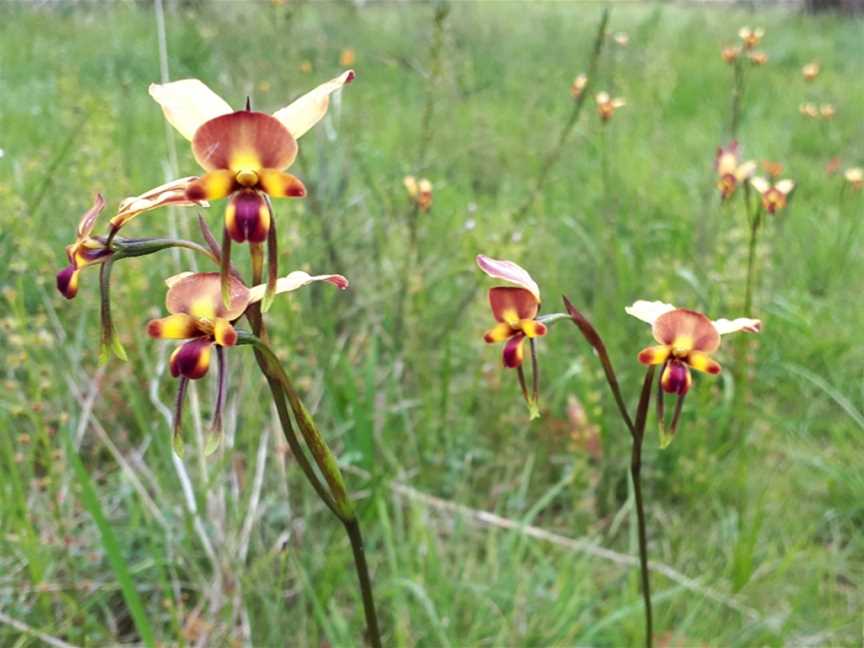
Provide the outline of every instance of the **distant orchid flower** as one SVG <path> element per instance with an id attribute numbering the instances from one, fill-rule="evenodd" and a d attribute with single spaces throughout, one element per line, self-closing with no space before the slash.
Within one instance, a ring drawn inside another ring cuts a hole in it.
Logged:
<path id="1" fill-rule="evenodd" d="M 640 300 L 625 309 L 628 314 L 651 325 L 653 335 L 658 345 L 645 348 L 638 355 L 639 362 L 645 365 L 662 365 L 660 385 L 663 392 L 678 395 L 679 401 L 664 445 L 668 443 L 675 431 L 683 399 L 692 385 L 691 369 L 715 375 L 721 372 L 721 366 L 711 356 L 720 346 L 721 336 L 739 331 L 754 332 L 761 331 L 761 320 L 746 318 L 711 320 L 701 312 L 678 308 L 662 302 Z M 662 398 L 657 405 L 662 414 Z"/>
<path id="2" fill-rule="evenodd" d="M 425 213 L 430 209 L 432 202 L 432 184 L 428 179 L 424 178 L 417 179 L 413 176 L 406 176 L 403 181 L 405 187 L 412 202 L 417 205 L 420 211 Z"/>
<path id="3" fill-rule="evenodd" d="M 625 32 L 617 32 L 612 36 L 615 43 L 621 47 L 627 47 L 629 43 L 629 35 Z"/>
<path id="4" fill-rule="evenodd" d="M 819 117 L 819 108 L 814 104 L 810 102 L 806 102 L 799 105 L 799 110 L 800 114 L 809 118 L 815 119 Z"/>
<path id="5" fill-rule="evenodd" d="M 803 76 L 806 81 L 811 81 L 815 79 L 819 74 L 821 70 L 819 63 L 814 61 L 807 64 L 802 67 L 801 71 Z"/>
<path id="6" fill-rule="evenodd" d="M 761 177 L 754 177 L 750 181 L 755 190 L 760 194 L 763 208 L 770 214 L 774 214 L 778 210 L 784 209 L 787 204 L 789 194 L 794 190 L 795 184 L 792 180 L 786 179 L 773 182 Z"/>
<path id="7" fill-rule="evenodd" d="M 604 123 L 609 121 L 612 117 L 617 109 L 624 107 L 626 105 L 626 101 L 622 98 L 611 98 L 607 92 L 599 92 L 595 97 L 598 113 Z"/>
<path id="8" fill-rule="evenodd" d="M 94 203 L 88 211 L 81 217 L 76 232 L 75 242 L 66 247 L 66 254 L 69 265 L 58 272 L 56 278 L 56 284 L 59 292 L 68 299 L 72 299 L 77 295 L 79 284 L 79 272 L 85 267 L 105 262 L 113 252 L 103 241 L 93 238 L 91 234 L 97 219 L 105 206 L 105 200 L 101 194 L 96 194 Z"/>
<path id="9" fill-rule="evenodd" d="M 345 67 L 349 67 L 353 65 L 356 61 L 356 54 L 354 48 L 346 48 L 341 51 L 339 61 L 341 66 Z"/>
<path id="10" fill-rule="evenodd" d="M 263 284 L 249 289 L 236 277 L 229 275 L 230 298 L 227 306 L 222 297 L 220 273 L 183 273 L 165 280 L 169 289 L 166 297 L 167 317 L 151 320 L 146 327 L 149 336 L 158 339 L 185 340 L 171 355 L 169 364 L 172 375 L 181 379 L 175 422 L 175 448 L 182 453 L 182 443 L 179 438 L 182 403 L 187 381 L 200 379 L 206 375 L 210 367 L 212 351 L 216 348 L 220 371 L 218 392 L 214 421 L 221 423 L 221 407 L 224 400 L 225 383 L 223 349 L 235 345 L 238 336 L 233 323 L 243 315 L 248 306 L 263 299 L 266 288 Z M 325 275 L 313 276 L 301 271 L 295 271 L 277 281 L 276 293 L 290 292 L 315 281 L 325 281 L 344 289 L 348 287 L 348 280 L 340 275 Z M 222 426 L 215 425 L 218 432 Z"/>
<path id="11" fill-rule="evenodd" d="M 748 58 L 752 64 L 759 66 L 764 65 L 768 60 L 768 56 L 765 52 L 759 51 L 749 51 L 748 54 Z"/>
<path id="12" fill-rule="evenodd" d="M 844 172 L 844 179 L 856 190 L 861 190 L 864 186 L 864 170 L 860 167 L 851 167 Z"/>
<path id="13" fill-rule="evenodd" d="M 588 78 L 586 74 L 580 73 L 574 80 L 571 85 L 570 91 L 571 95 L 574 99 L 580 97 L 586 87 L 588 82 Z"/>
<path id="14" fill-rule="evenodd" d="M 723 200 L 727 200 L 732 196 L 739 185 L 752 177 L 756 169 L 756 165 L 754 161 L 740 162 L 738 142 L 734 140 L 724 147 L 718 147 L 715 157 L 715 166 L 718 176 L 718 186 Z"/>
<path id="15" fill-rule="evenodd" d="M 820 117 L 826 120 L 832 119 L 836 114 L 836 109 L 834 105 L 829 103 L 824 103 L 819 106 L 819 113 Z"/>
<path id="16" fill-rule="evenodd" d="M 763 28 L 758 28 L 752 29 L 748 26 L 740 28 L 738 33 L 743 45 L 746 49 L 750 50 L 758 46 L 764 36 L 765 32 Z"/>
<path id="17" fill-rule="evenodd" d="M 736 46 L 725 46 L 721 51 L 721 56 L 726 63 L 731 64 L 735 63 L 740 55 L 741 51 L 740 47 Z"/>

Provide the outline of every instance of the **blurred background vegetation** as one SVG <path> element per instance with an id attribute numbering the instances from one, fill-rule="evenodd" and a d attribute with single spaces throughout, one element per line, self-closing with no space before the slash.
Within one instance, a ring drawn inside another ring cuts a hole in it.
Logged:
<path id="1" fill-rule="evenodd" d="M 589 315 L 605 338 L 627 393 L 635 399 L 642 373 L 634 355 L 651 341 L 646 327 L 622 312 L 636 298 L 658 299 L 728 317 L 741 315 L 747 232 L 741 203 L 719 204 L 712 155 L 728 139 L 731 71 L 719 55 L 744 23 L 765 28 L 766 65 L 748 69 L 739 139 L 746 159 L 779 161 L 799 186 L 787 210 L 770 219 L 760 243 L 755 313 L 766 322 L 762 336 L 725 344 L 720 378 L 697 376 L 675 444 L 661 452 L 649 436 L 644 469 L 652 559 L 657 631 L 664 645 L 861 645 L 864 601 L 864 368 L 861 232 L 864 198 L 843 181 L 842 169 L 864 163 L 864 27 L 857 20 L 776 9 L 628 4 L 614 7 L 608 29 L 629 34 L 627 46 L 607 40 L 592 84 L 628 101 L 604 130 L 589 100 L 535 201 L 526 203 L 572 109 L 569 84 L 585 67 L 603 4 L 584 3 L 368 4 L 239 2 L 167 6 L 164 18 L 169 78 L 198 77 L 239 108 L 248 94 L 256 108 L 271 112 L 351 64 L 359 78 L 335 100 L 327 120 L 303 138 L 295 171 L 310 189 L 308 199 L 277 202 L 282 268 L 345 273 L 353 284 L 348 293 L 317 285 L 275 303 L 269 315 L 273 340 L 345 467 L 361 512 L 387 646 L 626 645 L 641 642 L 642 612 L 636 564 L 635 520 L 626 477 L 630 444 L 588 346 L 566 321 L 539 343 L 543 417 L 529 424 L 513 373 L 500 368 L 500 348 L 482 343 L 491 321 L 484 290 L 493 284 L 473 266 L 477 252 L 520 262 L 542 286 L 545 313 L 559 310 L 562 293 Z M 165 370 L 169 346 L 146 339 L 144 323 L 163 312 L 163 278 L 201 263 L 181 253 L 125 261 L 114 269 L 114 316 L 130 361 L 98 366 L 98 272 L 85 269 L 78 299 L 67 303 L 54 289 L 54 274 L 94 191 L 104 192 L 110 206 L 173 177 L 198 173 L 186 142 L 169 131 L 146 86 L 160 80 L 159 20 L 152 4 L 6 3 L 0 10 L 0 276 L 4 359 L 0 425 L 0 644 L 26 646 L 55 638 L 78 646 L 135 642 L 154 636 L 166 645 L 359 645 L 363 620 L 348 545 L 338 524 L 310 491 L 279 434 L 264 384 L 244 349 L 233 350 L 225 448 L 205 461 L 197 450 L 213 401 L 210 377 L 193 389 L 184 463 L 171 453 L 169 419 L 176 383 Z M 195 237 L 194 211 L 143 215 L 124 232 L 130 236 L 163 235 L 172 225 Z M 430 179 L 435 202 L 428 213 L 415 214 L 401 181 L 408 174 Z M 836 105 L 834 119 L 807 119 L 798 110 L 806 101 Z M 136 625 L 122 587 L 137 589 L 143 619 Z M 799 69 L 815 59 L 823 72 L 808 84 Z M 205 216 L 218 229 L 223 206 L 216 203 Z"/>

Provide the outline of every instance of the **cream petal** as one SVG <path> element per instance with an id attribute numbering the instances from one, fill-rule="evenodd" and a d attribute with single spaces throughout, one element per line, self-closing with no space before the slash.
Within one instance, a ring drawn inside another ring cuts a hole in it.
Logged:
<path id="1" fill-rule="evenodd" d="M 332 284 L 343 290 L 348 288 L 349 282 L 347 278 L 339 274 L 311 275 L 303 271 L 294 271 L 283 277 L 279 278 L 276 283 L 275 294 L 294 291 L 302 287 L 314 282 L 324 281 Z M 264 297 L 266 290 L 266 284 L 261 284 L 254 287 L 250 290 L 250 303 L 254 303 L 260 301 Z"/>
<path id="2" fill-rule="evenodd" d="M 714 327 L 720 335 L 728 334 L 741 331 L 757 333 L 761 331 L 762 323 L 760 319 L 742 318 L 738 318 L 733 320 L 723 319 L 712 321 Z"/>
<path id="3" fill-rule="evenodd" d="M 625 308 L 626 313 L 642 321 L 652 325 L 662 315 L 677 309 L 676 307 L 670 304 L 657 301 L 638 300 L 630 306 Z"/>
<path id="4" fill-rule="evenodd" d="M 782 194 L 787 195 L 794 189 L 795 185 L 794 181 L 787 179 L 783 179 L 785 180 L 781 180 L 775 184 L 775 188 Z"/>
<path id="5" fill-rule="evenodd" d="M 757 169 L 755 161 L 748 161 L 741 164 L 737 169 L 735 173 L 737 180 L 740 182 L 752 177 Z"/>
<path id="6" fill-rule="evenodd" d="M 492 278 L 499 279 L 509 282 L 527 290 L 536 298 L 538 302 L 541 300 L 539 288 L 537 284 L 525 269 L 513 262 L 506 260 L 498 260 L 482 255 L 477 255 L 476 262 L 480 269 Z"/>
<path id="7" fill-rule="evenodd" d="M 150 84 L 149 89 L 149 95 L 161 106 L 166 119 L 182 136 L 191 141 L 196 130 L 204 123 L 216 117 L 234 112 L 229 104 L 198 79 L 185 79 L 164 84 Z"/>
<path id="8" fill-rule="evenodd" d="M 348 70 L 339 76 L 319 86 L 273 114 L 289 131 L 294 138 L 298 139 L 322 119 L 325 115 L 329 107 L 330 95 L 355 79 L 354 70 Z"/>
<path id="9" fill-rule="evenodd" d="M 770 183 L 764 178 L 758 176 L 751 179 L 750 182 L 754 189 L 761 194 L 766 193 L 770 188 Z"/>

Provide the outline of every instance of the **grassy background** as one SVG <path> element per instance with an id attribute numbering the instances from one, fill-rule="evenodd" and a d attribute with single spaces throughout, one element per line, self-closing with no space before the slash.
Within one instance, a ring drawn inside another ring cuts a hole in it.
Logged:
<path id="1" fill-rule="evenodd" d="M 272 110 L 338 72 L 340 51 L 354 48 L 358 78 L 336 102 L 327 121 L 305 137 L 296 171 L 311 191 L 308 200 L 277 203 L 282 267 L 344 272 L 353 283 L 347 294 L 322 285 L 277 301 L 269 316 L 274 341 L 346 467 L 360 507 L 387 645 L 621 645 L 641 642 L 642 612 L 635 567 L 635 522 L 626 476 L 630 444 L 592 355 L 573 327 L 559 323 L 540 344 L 543 418 L 529 424 L 514 378 L 480 337 L 490 320 L 475 253 L 514 259 L 532 271 L 552 312 L 564 292 L 592 318 L 607 340 L 626 393 L 636 396 L 642 373 L 634 354 L 651 340 L 645 327 L 622 312 L 636 298 L 660 299 L 722 316 L 741 315 L 747 230 L 740 201 L 721 207 L 713 185 L 713 149 L 728 139 L 731 71 L 718 54 L 744 23 L 764 25 L 769 64 L 748 71 L 740 138 L 746 157 L 781 161 L 799 186 L 788 210 L 770 221 L 759 246 L 761 275 L 754 307 L 766 326 L 758 341 L 727 343 L 719 358 L 728 368 L 719 379 L 697 377 L 676 443 L 661 453 L 652 434 L 646 446 L 645 473 L 651 556 L 695 580 L 691 585 L 654 573 L 657 636 L 674 645 L 861 644 L 864 564 L 864 380 L 861 230 L 864 198 L 824 171 L 829 158 L 864 164 L 864 28 L 860 22 L 768 11 L 626 5 L 614 7 L 609 29 L 630 33 L 629 47 L 607 46 L 596 82 L 629 102 L 604 132 L 589 103 L 533 209 L 515 219 L 570 110 L 569 83 L 584 68 L 601 6 L 587 3 L 458 3 L 436 32 L 433 6 L 239 3 L 176 7 L 166 15 L 170 77 L 199 77 L 238 107 L 248 94 L 259 109 Z M 185 466 L 172 459 L 167 411 L 177 387 L 165 370 L 168 348 L 145 338 L 144 323 L 162 312 L 162 278 L 202 262 L 184 255 L 128 260 L 114 268 L 116 323 L 131 360 L 99 368 L 97 272 L 84 270 L 80 297 L 68 303 L 53 289 L 54 274 L 93 191 L 104 191 L 110 205 L 172 177 L 198 172 L 184 140 L 170 134 L 145 88 L 160 77 L 154 8 L 129 4 L 27 6 L 9 3 L 0 8 L 0 283 L 2 290 L 3 393 L 0 408 L 0 644 L 38 645 L 14 620 L 77 646 L 141 641 L 148 631 L 165 644 L 358 645 L 362 620 L 349 548 L 339 525 L 315 499 L 281 441 L 262 381 L 245 349 L 232 350 L 226 445 L 207 461 L 196 450 L 212 404 L 212 381 L 200 381 L 187 412 Z M 614 551 L 606 554 L 474 522 L 448 502 L 473 507 Z M 410 172 L 434 183 L 434 208 L 418 222 L 418 258 L 409 255 L 410 208 L 401 181 Z M 163 234 L 173 222 L 194 237 L 192 212 L 147 214 L 128 227 L 127 236 Z M 797 112 L 802 100 L 836 103 L 833 121 L 808 121 Z M 817 81 L 805 85 L 799 67 L 816 58 L 824 68 Z M 588 425 L 567 419 L 574 398 L 585 406 Z M 745 370 L 754 376 L 749 396 L 733 380 Z M 137 590 L 139 626 L 122 587 Z M 393 484 L 406 484 L 441 499 L 427 501 Z M 223 205 L 216 204 L 206 218 L 218 228 Z"/>

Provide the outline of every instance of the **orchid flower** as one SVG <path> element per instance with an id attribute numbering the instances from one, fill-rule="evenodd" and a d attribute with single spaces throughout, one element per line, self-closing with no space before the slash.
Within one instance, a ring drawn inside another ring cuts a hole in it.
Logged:
<path id="1" fill-rule="evenodd" d="M 752 64 L 759 66 L 760 65 L 764 65 L 768 60 L 768 56 L 765 52 L 759 51 L 749 51 L 748 54 L 748 58 Z"/>
<path id="2" fill-rule="evenodd" d="M 738 142 L 734 140 L 724 147 L 718 147 L 715 157 L 715 166 L 718 176 L 718 187 L 721 193 L 722 200 L 728 200 L 734 193 L 738 185 L 751 178 L 757 168 L 754 161 L 740 162 Z"/>
<path id="3" fill-rule="evenodd" d="M 726 63 L 731 64 L 735 62 L 738 58 L 741 52 L 740 47 L 736 46 L 725 46 L 721 51 L 721 56 Z"/>
<path id="4" fill-rule="evenodd" d="M 861 190 L 864 186 L 864 170 L 860 167 L 850 167 L 844 173 L 844 179 L 856 190 Z"/>
<path id="5" fill-rule="evenodd" d="M 222 297 L 220 273 L 182 273 L 166 280 L 167 287 L 166 307 L 170 314 L 165 318 L 151 320 L 147 326 L 148 336 L 158 339 L 186 340 L 171 355 L 169 364 L 172 375 L 181 379 L 174 425 L 175 450 L 182 454 L 182 441 L 179 436 L 182 405 L 188 381 L 200 379 L 206 375 L 210 367 L 212 351 L 215 346 L 219 365 L 218 391 L 213 428 L 217 437 L 221 434 L 221 412 L 225 389 L 225 368 L 223 348 L 234 346 L 237 341 L 237 332 L 233 325 L 245 312 L 248 306 L 263 299 L 267 287 L 262 284 L 249 289 L 236 277 L 228 275 L 230 297 L 227 306 Z M 345 290 L 349 284 L 345 277 L 334 274 L 313 276 L 301 271 L 295 271 L 277 281 L 276 293 L 291 292 L 312 282 L 325 281 Z"/>
<path id="6" fill-rule="evenodd" d="M 580 73 L 573 81 L 570 88 L 571 96 L 575 99 L 581 96 L 588 83 L 588 76 L 584 73 Z"/>
<path id="7" fill-rule="evenodd" d="M 275 234 L 271 237 L 271 210 L 269 198 L 303 197 L 307 190 L 299 179 L 285 171 L 295 160 L 298 150 L 297 140 L 322 119 L 328 110 L 331 95 L 356 77 L 351 69 L 338 76 L 323 84 L 271 115 L 251 110 L 248 98 L 245 109 L 234 112 L 228 103 L 198 79 L 187 79 L 160 85 L 152 83 L 148 92 L 161 107 L 167 120 L 182 136 L 191 141 L 193 156 L 206 173 L 186 187 L 186 198 L 195 201 L 229 199 L 225 212 L 224 262 L 222 277 L 223 299 L 228 300 L 227 266 L 230 259 L 230 240 L 260 244 L 270 238 L 271 281 L 276 279 Z M 273 294 L 271 282 L 264 308 Z"/>
<path id="8" fill-rule="evenodd" d="M 186 178 L 157 188 L 140 196 L 127 198 L 121 202 L 118 212 L 110 221 L 110 231 L 107 238 L 92 237 L 92 233 L 98 218 L 106 204 L 102 194 L 97 194 L 93 205 L 81 218 L 77 228 L 75 242 L 66 247 L 66 253 L 69 264 L 57 274 L 57 289 L 69 300 L 77 295 L 79 284 L 79 271 L 85 267 L 104 263 L 114 254 L 115 250 L 111 243 L 114 236 L 124 224 L 140 214 L 169 204 L 180 205 L 203 204 L 198 202 L 188 200 L 185 196 L 185 187 L 193 178 Z"/>
<path id="9" fill-rule="evenodd" d="M 75 242 L 66 247 L 66 254 L 69 265 L 58 272 L 56 278 L 56 284 L 59 292 L 67 299 L 72 299 L 77 295 L 79 284 L 79 274 L 81 269 L 88 266 L 103 263 L 111 256 L 112 250 L 102 241 L 95 239 L 91 235 L 98 217 L 106 205 L 102 194 L 96 194 L 93 205 L 80 219 L 76 232 Z"/>
<path id="10" fill-rule="evenodd" d="M 417 179 L 413 176 L 406 176 L 403 181 L 405 187 L 412 202 L 417 205 L 421 212 L 428 212 L 432 203 L 432 184 L 428 179 L 424 178 Z"/>
<path id="11" fill-rule="evenodd" d="M 545 335 L 547 331 L 546 325 L 536 320 L 540 304 L 540 295 L 538 286 L 525 270 L 511 261 L 493 259 L 479 254 L 476 261 L 481 270 L 491 277 L 512 283 L 517 287 L 494 287 L 489 290 L 489 300 L 493 315 L 498 324 L 484 334 L 484 339 L 487 343 L 506 342 L 502 356 L 504 366 L 510 368 L 519 368 L 524 360 L 523 344 L 525 340 Z"/>
<path id="12" fill-rule="evenodd" d="M 193 155 L 206 173 L 186 187 L 186 196 L 192 200 L 212 200 L 231 197 L 226 213 L 226 227 L 235 241 L 263 242 L 266 238 L 270 223 L 263 194 L 273 197 L 303 197 L 306 187 L 294 176 L 283 171 L 294 162 L 298 149 L 297 140 L 323 118 L 327 111 L 331 94 L 353 80 L 355 74 L 350 70 L 323 84 L 272 115 L 253 111 L 247 106 L 245 110 L 233 111 L 227 102 L 196 78 L 149 86 L 149 93 L 161 107 L 166 118 L 182 136 L 191 141 Z"/>
<path id="13" fill-rule="evenodd" d="M 599 92 L 595 97 L 598 113 L 604 123 L 610 120 L 616 110 L 626 105 L 624 98 L 611 98 L 607 92 Z"/>
<path id="14" fill-rule="evenodd" d="M 815 79 L 819 74 L 821 70 L 819 63 L 814 61 L 803 66 L 801 70 L 803 78 L 807 81 L 811 81 Z"/>
<path id="15" fill-rule="evenodd" d="M 488 343 L 505 342 L 502 354 L 504 367 L 516 369 L 521 390 L 530 412 L 530 419 L 540 417 L 538 404 L 539 388 L 539 372 L 533 345 L 533 339 L 547 334 L 548 326 L 537 319 L 540 305 L 540 294 L 539 287 L 527 271 L 511 261 L 494 259 L 479 254 L 475 260 L 481 270 L 492 278 L 502 280 L 515 285 L 494 287 L 489 290 L 488 296 L 493 316 L 498 323 L 484 334 L 484 340 Z M 522 366 L 524 359 L 524 342 L 531 339 L 532 367 L 532 387 L 529 394 Z"/>
<path id="16" fill-rule="evenodd" d="M 659 345 L 646 347 L 638 355 L 638 361 L 645 365 L 662 365 L 658 398 L 658 417 L 661 422 L 661 444 L 668 445 L 674 435 L 684 398 L 692 384 L 691 368 L 701 372 L 715 375 L 720 373 L 722 367 L 711 356 L 720 346 L 722 335 L 742 331 L 758 333 L 761 329 L 761 320 L 746 318 L 711 320 L 701 312 L 678 308 L 662 302 L 640 300 L 625 309 L 628 314 L 651 325 L 654 338 Z M 663 392 L 678 395 L 675 412 L 667 436 L 663 427 Z"/>
<path id="17" fill-rule="evenodd" d="M 763 208 L 770 214 L 774 214 L 777 210 L 785 208 L 787 204 L 789 194 L 795 189 L 795 183 L 791 180 L 785 179 L 773 182 L 761 177 L 753 177 L 750 182 L 754 189 L 760 194 Z"/>
<path id="18" fill-rule="evenodd" d="M 765 33 L 764 29 L 760 28 L 751 29 L 748 25 L 739 29 L 738 35 L 746 49 L 750 50 L 756 47 L 761 41 Z"/>

